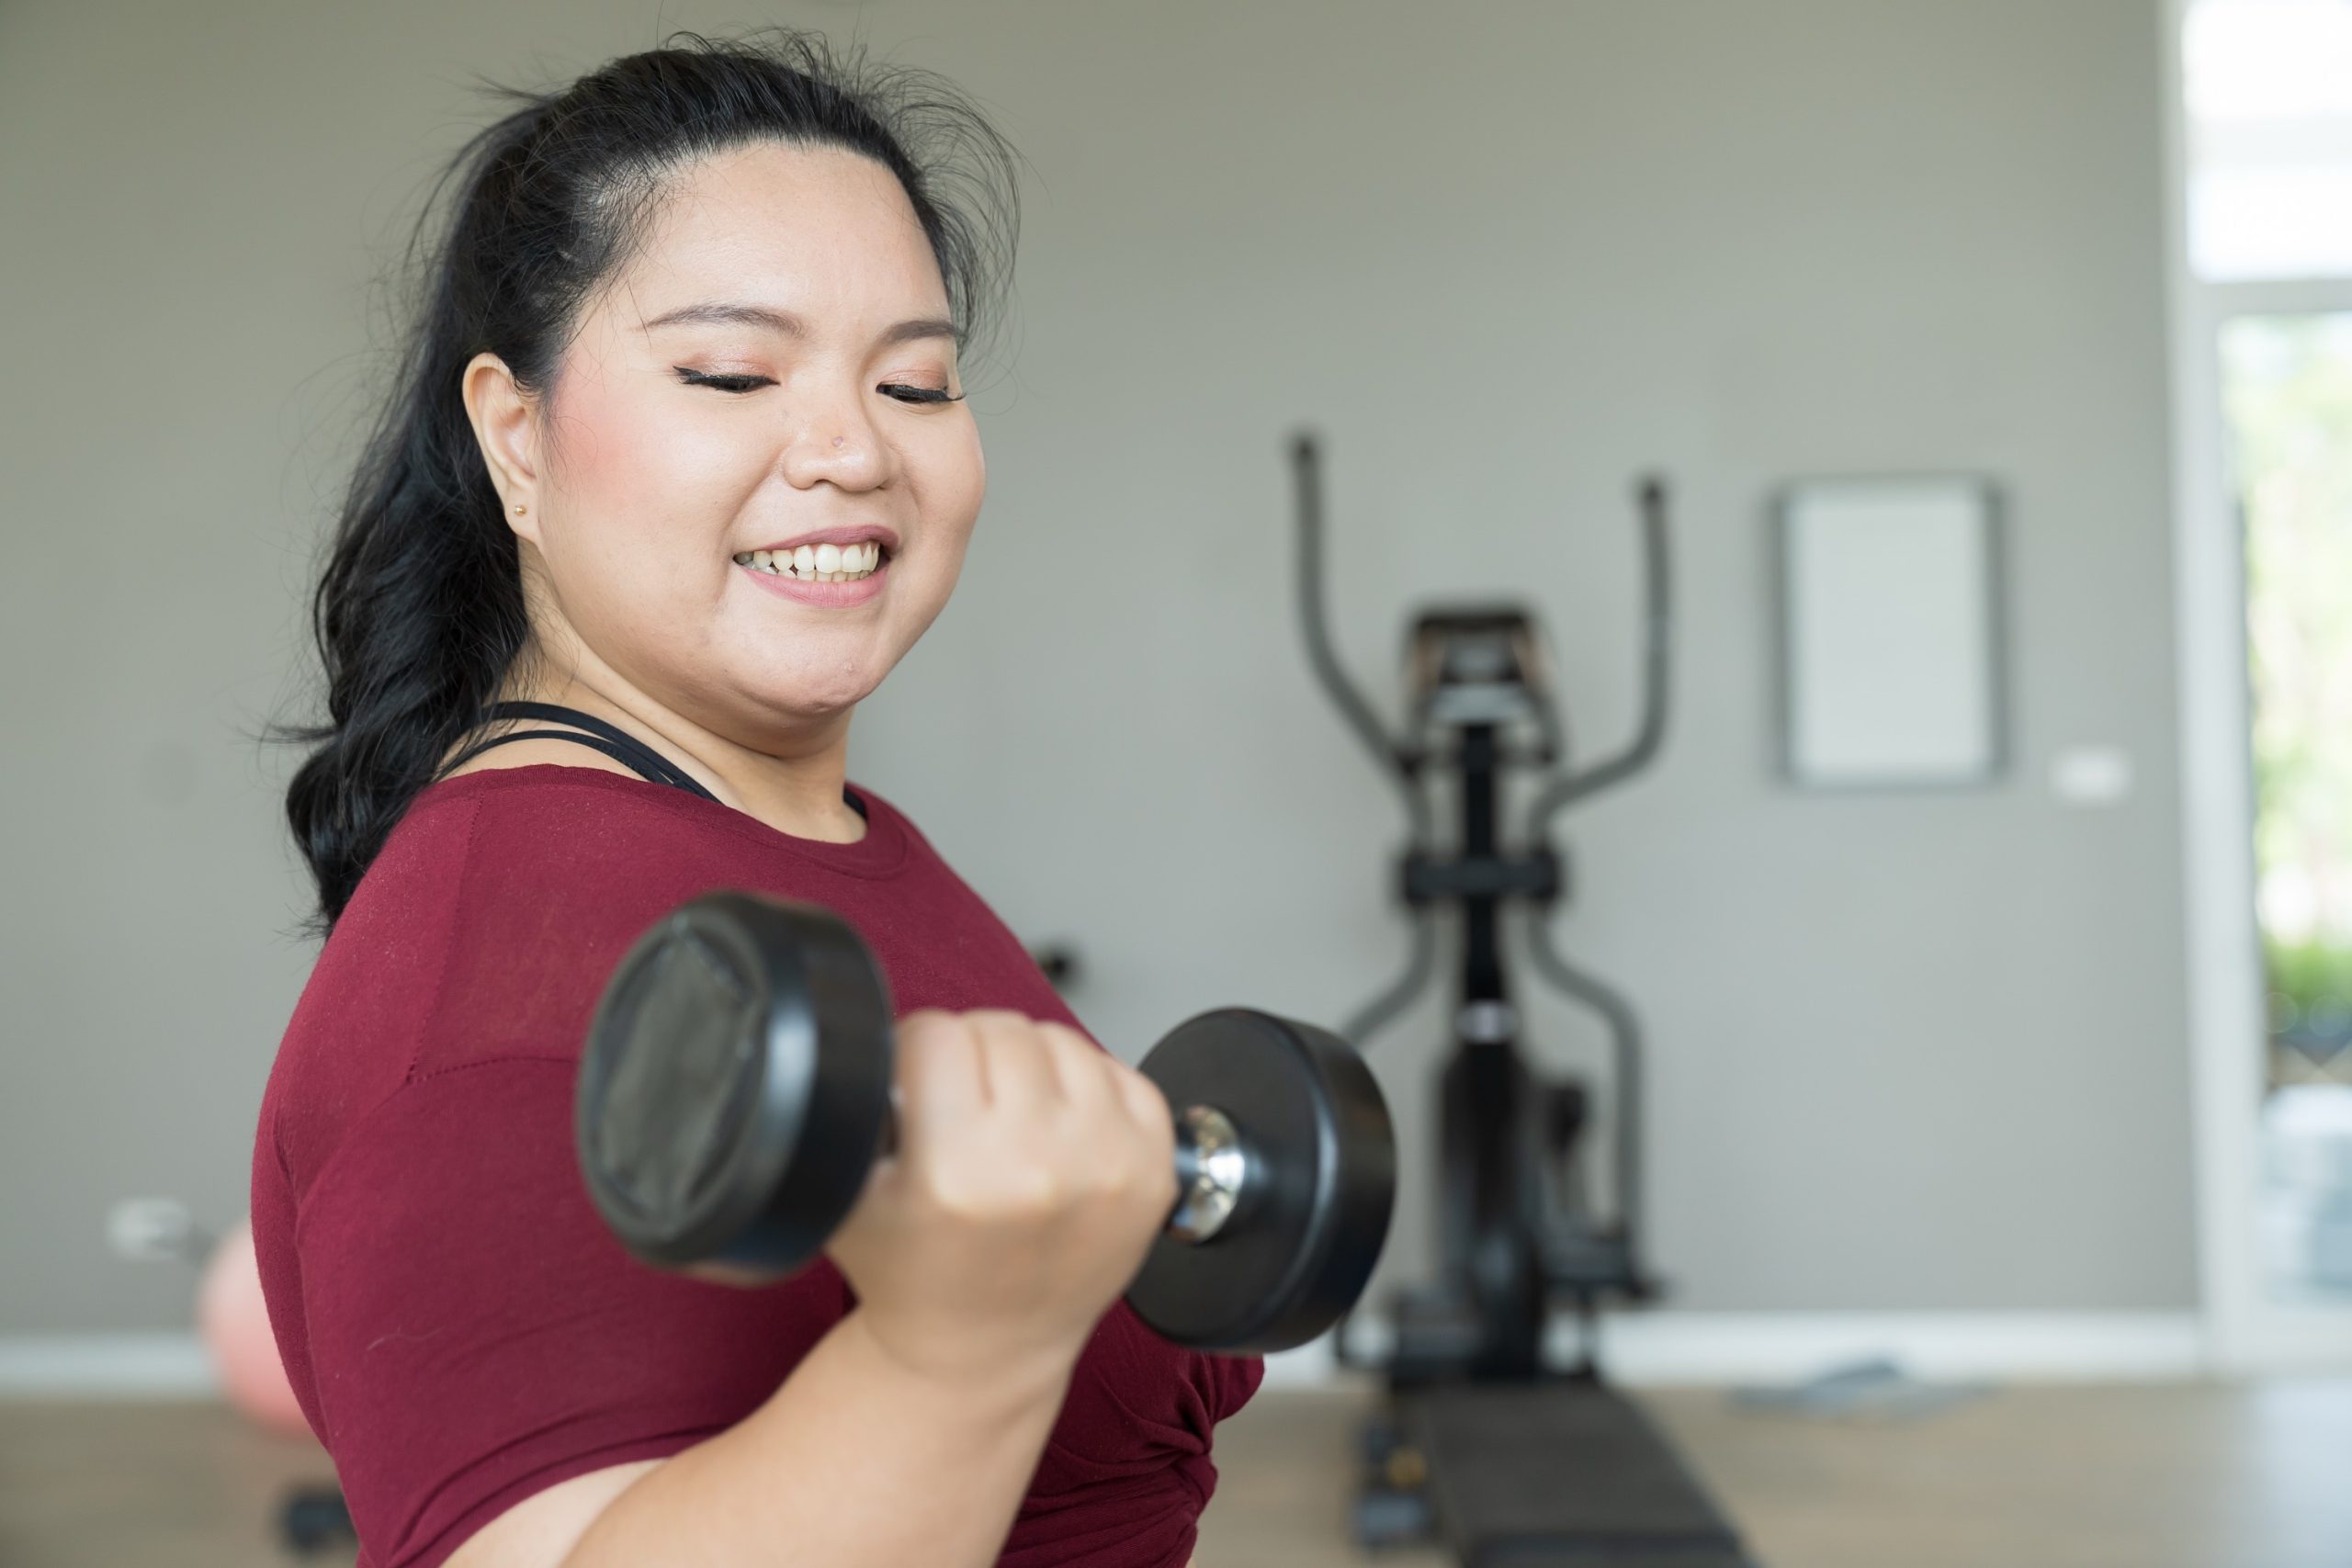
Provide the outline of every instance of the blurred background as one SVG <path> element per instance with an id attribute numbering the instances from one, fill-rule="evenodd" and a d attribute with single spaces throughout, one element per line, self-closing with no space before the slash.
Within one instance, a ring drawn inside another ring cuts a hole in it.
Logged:
<path id="1" fill-rule="evenodd" d="M 191 1328 L 192 1255 L 241 1216 L 259 1089 L 314 952 L 280 799 L 293 754 L 257 737 L 317 703 L 303 615 L 319 547 L 393 338 L 383 284 L 429 176 L 489 111 L 476 77 L 541 86 L 685 29 L 803 24 L 960 83 L 1032 164 L 1011 327 L 968 378 L 989 460 L 989 497 L 954 603 L 856 719 L 850 775 L 896 800 L 1023 939 L 1079 955 L 1069 999 L 1097 1037 L 1131 1057 L 1181 1018 L 1226 1001 L 1337 1023 L 1403 964 L 1398 805 L 1317 687 L 1300 643 L 1284 439 L 1303 426 L 1324 437 L 1332 636 L 1377 707 L 1402 716 L 1406 626 L 1428 603 L 1509 596 L 1539 616 L 1573 747 L 1594 757 L 1635 730 L 1644 626 L 1636 477 L 1670 481 L 1676 596 L 1672 725 L 1653 767 L 1558 824 L 1574 872 L 1552 936 L 1633 1001 L 1647 1031 L 1646 1247 L 1668 1296 L 1608 1319 L 1604 1363 L 1654 1403 L 1769 1562 L 2352 1562 L 2340 1461 L 2352 1429 L 2352 5 L 2344 0 L 1643 0 L 1091 4 L 983 0 L 738 6 L 609 0 L 183 5 L 9 0 L 0 6 L 0 413 L 5 899 L 1 904 L 0 1555 L 11 1563 L 198 1560 L 196 1513 L 325 1461 L 207 1420 L 218 1373 Z M 1804 766 L 1806 601 L 1792 590 L 1792 516 L 1826 484 L 1956 476 L 1990 497 L 1977 640 L 1922 655 L 1975 681 L 1965 766 L 1857 781 Z M 1799 1437 L 1726 1414 L 1724 1386 L 1780 1386 L 1877 1358 L 1917 1379 L 2004 1391 L 1934 1420 L 2000 1472 L 2007 1432 L 2066 1418 L 2081 1490 L 1905 1491 L 1884 1429 Z M 1401 1203 L 1374 1297 L 1426 1272 L 1438 1247 L 1431 1085 L 1454 1027 L 1442 983 L 1368 1044 L 1404 1138 Z M 1295 1522 L 1203 1540 L 1202 1567 L 1347 1550 L 1341 1480 L 1252 1488 L 1219 1438 L 1232 1503 Z M 100 1546 L 95 1502 L 10 1515 L 9 1498 L 140 1453 L 154 1465 L 152 1560 Z M 1608 1077 L 1595 1020 L 1529 982 L 1521 1044 L 1544 1069 Z M 1305 1409 L 1355 1386 L 1319 1345 L 1271 1370 Z M 1850 1470 L 1793 1482 L 1768 1461 L 1811 1442 Z M 2029 1532 L 1976 1552 L 1988 1513 Z"/>

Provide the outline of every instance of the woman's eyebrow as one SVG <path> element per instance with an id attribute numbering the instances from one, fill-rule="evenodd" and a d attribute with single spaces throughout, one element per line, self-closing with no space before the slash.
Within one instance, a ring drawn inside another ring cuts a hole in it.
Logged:
<path id="1" fill-rule="evenodd" d="M 647 331 L 673 324 L 737 324 L 762 328 L 789 336 L 805 338 L 808 333 L 806 321 L 790 312 L 757 305 L 713 301 L 678 307 L 642 323 Z M 881 334 L 877 342 L 891 344 L 934 337 L 955 338 L 955 324 L 944 319 L 926 318 L 899 321 Z"/>

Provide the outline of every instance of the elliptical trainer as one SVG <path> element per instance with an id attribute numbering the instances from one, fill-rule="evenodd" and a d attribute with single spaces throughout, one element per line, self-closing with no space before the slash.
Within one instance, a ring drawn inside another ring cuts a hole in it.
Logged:
<path id="1" fill-rule="evenodd" d="M 1469 1563 L 1550 1551 L 1585 1565 L 1672 1560 L 1697 1568 L 1738 1568 L 1748 1562 L 1734 1532 L 1639 1411 L 1600 1384 L 1596 1328 L 1604 1300 L 1649 1301 L 1660 1292 L 1641 1254 L 1643 1033 L 1629 1001 L 1555 951 L 1545 917 L 1567 892 L 1570 863 L 1549 835 L 1559 813 L 1636 775 L 1657 757 L 1667 733 L 1672 614 L 1665 483 L 1651 476 L 1637 486 L 1645 577 L 1641 715 L 1633 739 L 1613 757 L 1577 769 L 1549 685 L 1537 616 L 1524 605 L 1499 602 L 1420 611 L 1407 637 L 1407 728 L 1393 738 L 1337 660 L 1326 624 L 1320 454 L 1316 437 L 1293 438 L 1302 632 L 1316 677 L 1405 805 L 1409 829 L 1396 886 L 1414 922 L 1406 972 L 1340 1030 L 1361 1049 L 1420 994 L 1435 970 L 1439 909 L 1458 909 L 1461 936 L 1452 1048 L 1438 1074 L 1441 1257 L 1437 1280 L 1395 1297 L 1392 1346 L 1384 1360 L 1360 1355 L 1342 1319 L 1334 1338 L 1342 1363 L 1385 1372 L 1388 1409 L 1367 1427 L 1368 1475 L 1356 1512 L 1359 1540 L 1373 1546 L 1438 1533 Z M 1577 1077 L 1540 1077 L 1519 1049 L 1520 1021 L 1505 970 L 1501 916 L 1512 899 L 1533 906 L 1525 925 L 1536 973 L 1602 1021 L 1609 1038 L 1610 1204 L 1598 1211 L 1585 1174 L 1596 1100 Z M 1507 769 L 1544 770 L 1516 842 L 1502 824 L 1499 797 Z M 1425 785 L 1441 770 L 1458 777 L 1458 842 L 1441 848 Z M 1544 1358 L 1545 1332 L 1562 1297 L 1574 1307 L 1581 1331 L 1575 1363 L 1555 1369 Z"/>

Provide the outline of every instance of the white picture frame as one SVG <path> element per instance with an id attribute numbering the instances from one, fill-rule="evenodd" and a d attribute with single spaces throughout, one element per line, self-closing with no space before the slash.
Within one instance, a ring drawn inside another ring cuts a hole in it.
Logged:
<path id="1" fill-rule="evenodd" d="M 1782 487 L 1772 508 L 1780 607 L 1780 762 L 1785 777 L 1799 787 L 1836 791 L 1982 787 L 2001 776 L 2005 761 L 2001 495 L 1993 481 L 1980 475 L 1811 477 Z"/>

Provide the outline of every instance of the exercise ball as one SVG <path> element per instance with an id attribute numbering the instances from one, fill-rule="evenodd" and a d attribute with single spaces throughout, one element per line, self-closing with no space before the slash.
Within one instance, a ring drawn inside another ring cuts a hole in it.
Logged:
<path id="1" fill-rule="evenodd" d="M 266 1314 L 250 1224 L 241 1220 L 220 1241 L 204 1269 L 197 1301 L 197 1326 L 215 1368 L 224 1395 L 231 1404 L 263 1427 L 291 1434 L 307 1434 L 310 1428 L 287 1379 Z"/>

